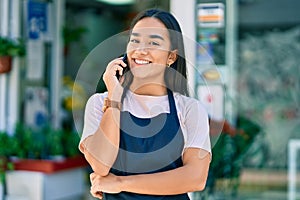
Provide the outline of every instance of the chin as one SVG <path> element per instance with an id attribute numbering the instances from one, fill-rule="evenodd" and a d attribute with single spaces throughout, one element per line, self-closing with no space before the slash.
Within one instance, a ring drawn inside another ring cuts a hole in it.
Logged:
<path id="1" fill-rule="evenodd" d="M 165 67 L 160 67 L 152 65 L 149 65 L 145 66 L 134 66 L 131 68 L 133 76 L 136 78 L 143 79 L 157 79 L 159 76 L 164 74 Z"/>
<path id="2" fill-rule="evenodd" d="M 137 71 L 139 70 L 135 71 L 132 71 L 132 73 L 135 79 L 136 78 L 141 79 L 145 79 L 149 77 L 150 77 L 149 71 L 147 74 L 147 72 Z"/>

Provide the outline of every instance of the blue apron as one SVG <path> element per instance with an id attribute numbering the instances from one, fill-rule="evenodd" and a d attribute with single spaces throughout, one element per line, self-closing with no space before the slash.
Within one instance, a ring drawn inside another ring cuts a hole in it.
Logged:
<path id="1" fill-rule="evenodd" d="M 138 118 L 127 111 L 121 112 L 120 121 L 120 142 L 118 155 L 114 164 L 110 171 L 112 173 L 119 176 L 123 176 L 139 174 L 145 174 L 165 171 L 177 168 L 183 165 L 181 157 L 184 144 L 184 140 L 177 114 L 173 93 L 168 89 L 168 96 L 170 109 L 170 113 L 162 113 L 152 118 Z M 107 200 L 188 200 L 189 198 L 187 194 L 173 195 L 148 195 L 126 192 L 122 192 L 118 194 L 104 194 L 104 199 Z"/>

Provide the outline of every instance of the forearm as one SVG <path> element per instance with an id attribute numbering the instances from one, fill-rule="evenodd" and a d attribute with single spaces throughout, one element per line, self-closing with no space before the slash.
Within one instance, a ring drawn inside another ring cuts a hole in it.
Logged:
<path id="1" fill-rule="evenodd" d="M 120 132 L 120 108 L 116 108 L 111 105 L 107 105 L 108 101 L 103 100 L 103 106 L 105 106 L 100 120 L 100 124 L 96 132 L 92 135 L 86 138 L 80 145 L 80 149 L 84 154 L 87 160 L 90 164 L 96 173 L 102 176 L 107 176 L 117 156 L 119 148 Z M 121 102 L 121 99 L 124 89 L 117 78 L 116 75 L 117 72 L 123 72 L 123 67 L 126 67 L 126 63 L 124 63 L 120 57 L 111 61 L 107 66 L 104 74 L 103 75 L 103 80 L 106 86 L 107 90 L 108 99 L 112 101 Z M 92 104 L 92 108 L 96 107 Z"/>
<path id="2" fill-rule="evenodd" d="M 205 186 L 208 172 L 209 162 L 210 157 L 206 156 L 202 162 L 201 161 L 202 165 L 196 164 L 188 165 L 178 168 L 169 171 L 151 174 L 146 174 L 120 177 L 121 179 L 121 190 L 130 192 L 143 194 L 162 195 L 169 195 L 180 194 L 194 191 L 203 190 Z"/>
<path id="3" fill-rule="evenodd" d="M 115 108 L 108 108 L 103 115 L 100 125 L 97 131 L 91 136 L 85 139 L 81 145 L 86 159 L 89 163 L 95 172 L 103 176 L 107 175 L 117 156 L 119 147 L 119 132 L 120 130 L 119 125 L 120 111 Z"/>

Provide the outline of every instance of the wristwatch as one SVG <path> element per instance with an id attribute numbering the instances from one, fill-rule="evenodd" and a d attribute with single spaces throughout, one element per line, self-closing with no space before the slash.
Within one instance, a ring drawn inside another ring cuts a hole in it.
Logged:
<path id="1" fill-rule="evenodd" d="M 106 97 L 104 99 L 103 108 L 102 106 L 102 111 L 105 112 L 107 108 L 112 107 L 112 108 L 116 108 L 120 110 L 121 110 L 122 105 L 121 102 L 114 101 L 109 99 L 110 98 Z"/>

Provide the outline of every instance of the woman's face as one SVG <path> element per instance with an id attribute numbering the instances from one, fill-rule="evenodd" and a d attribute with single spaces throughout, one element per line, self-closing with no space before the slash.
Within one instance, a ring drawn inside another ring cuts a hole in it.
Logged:
<path id="1" fill-rule="evenodd" d="M 156 77 L 164 74 L 165 67 L 175 62 L 176 58 L 176 51 L 171 51 L 171 45 L 168 30 L 162 22 L 155 18 L 146 17 L 136 23 L 134 27 L 130 36 L 129 42 L 127 46 L 127 51 L 128 61 L 133 74 L 135 78 L 143 78 Z"/>

